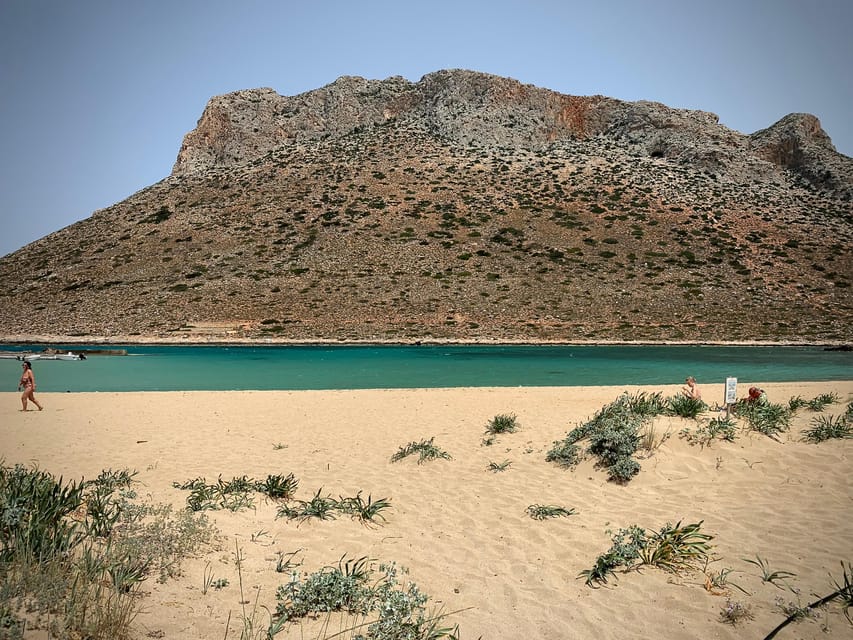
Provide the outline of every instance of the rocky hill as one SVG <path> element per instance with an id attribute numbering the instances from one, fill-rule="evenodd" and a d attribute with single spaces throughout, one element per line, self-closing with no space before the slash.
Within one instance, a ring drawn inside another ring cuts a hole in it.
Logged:
<path id="1" fill-rule="evenodd" d="M 325 87 L 289 98 L 264 88 L 212 98 L 193 132 L 187 133 L 170 177 L 0 260 L 0 333 L 8 337 L 44 335 L 115 339 L 466 340 L 687 340 L 850 341 L 853 268 L 853 160 L 836 152 L 814 115 L 793 114 L 750 136 L 725 128 L 712 113 L 674 109 L 657 103 L 571 96 L 480 73 L 456 70 L 429 74 L 415 84 L 398 77 L 380 81 L 344 77 Z"/>

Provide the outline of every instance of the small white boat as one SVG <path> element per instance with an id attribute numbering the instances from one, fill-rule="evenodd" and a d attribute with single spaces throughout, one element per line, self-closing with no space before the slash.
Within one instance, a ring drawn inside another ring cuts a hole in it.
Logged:
<path id="1" fill-rule="evenodd" d="M 58 360 L 75 361 L 83 360 L 86 358 L 81 354 L 75 354 L 71 352 L 66 353 L 68 354 L 57 354 L 51 358 Z M 50 355 L 46 357 L 51 357 Z M 42 357 L 45 358 L 45 356 Z"/>
<path id="2" fill-rule="evenodd" d="M 75 354 L 71 352 L 65 353 L 10 353 L 6 353 L 0 354 L 0 358 L 5 359 L 14 359 L 20 361 L 53 360 L 75 361 L 86 360 L 85 356 L 81 354 Z"/>

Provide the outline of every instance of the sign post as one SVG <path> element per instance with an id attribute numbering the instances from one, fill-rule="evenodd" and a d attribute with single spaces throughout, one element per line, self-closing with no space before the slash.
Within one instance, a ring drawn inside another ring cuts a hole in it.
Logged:
<path id="1" fill-rule="evenodd" d="M 725 385 L 725 396 L 726 418 L 730 416 L 731 407 L 737 402 L 737 378 L 731 377 L 727 377 Z"/>

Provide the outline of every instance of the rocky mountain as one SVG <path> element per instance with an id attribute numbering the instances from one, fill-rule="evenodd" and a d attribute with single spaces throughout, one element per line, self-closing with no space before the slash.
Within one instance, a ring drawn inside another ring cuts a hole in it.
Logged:
<path id="1" fill-rule="evenodd" d="M 455 70 L 432 73 L 415 83 L 397 77 L 379 81 L 345 76 L 325 87 L 289 98 L 262 88 L 213 97 L 194 130 L 185 137 L 170 177 L 0 260 L 0 334 L 10 337 L 38 334 L 88 339 L 204 339 L 596 341 L 611 340 L 748 340 L 850 342 L 853 216 L 853 160 L 836 152 L 815 116 L 795 113 L 750 136 L 722 127 L 714 114 L 596 96 L 570 96 L 482 73 Z"/>

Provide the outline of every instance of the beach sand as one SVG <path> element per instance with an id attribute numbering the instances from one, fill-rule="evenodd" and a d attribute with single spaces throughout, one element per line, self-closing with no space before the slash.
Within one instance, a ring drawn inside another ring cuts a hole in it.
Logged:
<path id="1" fill-rule="evenodd" d="M 405 390 L 37 394 L 46 411 L 22 413 L 17 393 L 0 393 L 0 452 L 5 464 L 32 464 L 63 478 L 93 478 L 104 469 L 136 469 L 139 496 L 184 507 L 188 493 L 171 485 L 201 476 L 208 479 L 293 473 L 300 482 L 296 497 L 307 501 L 320 489 L 324 495 L 388 498 L 392 505 L 384 525 L 370 528 L 348 518 L 299 523 L 276 517 L 277 505 L 257 494 L 254 510 L 207 512 L 221 534 L 219 540 L 182 564 L 183 576 L 161 584 L 152 577 L 143 584 L 143 610 L 134 623 L 138 638 L 209 639 L 227 637 L 240 638 L 242 606 L 234 549 L 242 553 L 243 598 L 275 610 L 275 590 L 287 577 L 275 571 L 277 554 L 299 551 L 300 571 L 314 571 L 346 557 L 396 563 L 409 569 L 408 577 L 431 597 L 430 604 L 453 612 L 463 638 L 505 639 L 622 638 L 762 638 L 785 618 L 774 600 L 797 601 L 796 593 L 761 581 L 759 568 L 743 560 L 761 556 L 772 568 L 797 574 L 786 583 L 799 591 L 802 605 L 834 590 L 832 579 L 841 580 L 841 561 L 853 562 L 853 440 L 832 440 L 817 445 L 800 441 L 800 432 L 816 414 L 802 408 L 780 441 L 742 430 L 734 442 L 717 441 L 705 448 L 688 444 L 677 432 L 697 425 L 693 420 L 661 416 L 653 423 L 658 434 L 671 434 L 651 456 L 640 460 L 642 471 L 627 485 L 612 484 L 591 459 L 568 471 L 544 460 L 553 443 L 624 391 L 678 393 L 678 386 L 623 387 L 503 388 Z M 731 568 L 729 579 L 750 593 L 731 588 L 729 598 L 749 606 L 755 617 L 734 627 L 719 621 L 728 596 L 708 592 L 702 570 L 675 575 L 650 567 L 617 576 L 596 590 L 577 577 L 611 546 L 608 531 L 636 524 L 653 531 L 676 521 L 703 522 L 701 531 L 713 535 L 714 557 L 709 573 Z M 853 397 L 853 382 L 761 384 L 774 403 L 833 391 L 842 399 L 824 413 L 841 414 Z M 817 620 L 806 620 L 784 629 L 779 638 L 853 638 L 853 629 L 835 604 Z M 413 456 L 393 463 L 389 459 L 404 444 L 430 438 L 453 458 L 417 464 Z M 521 430 L 498 436 L 492 446 L 483 446 L 484 427 L 495 415 L 516 413 Z M 576 514 L 537 522 L 525 512 L 532 503 L 575 508 Z M 316 626 L 290 627 L 277 638 L 317 638 Z M 229 582 L 228 586 L 202 594 L 205 570 Z M 722 400 L 723 385 L 702 386 L 706 401 Z M 512 463 L 502 473 L 487 470 L 490 461 Z"/>

